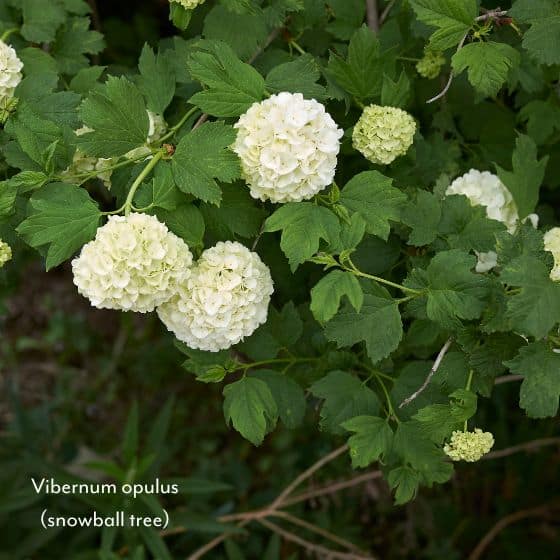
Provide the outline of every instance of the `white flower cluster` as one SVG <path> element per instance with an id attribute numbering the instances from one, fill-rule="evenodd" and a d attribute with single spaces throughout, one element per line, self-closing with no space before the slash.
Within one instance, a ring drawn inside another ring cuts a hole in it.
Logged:
<path id="1" fill-rule="evenodd" d="M 313 99 L 306 101 L 301 93 L 281 92 L 259 103 L 254 103 L 234 126 L 238 131 L 233 148 L 240 158 L 243 173 L 253 198 L 275 202 L 303 201 L 312 197 L 331 183 L 334 177 L 341 138 L 343 134 L 322 104 Z"/>
<path id="2" fill-rule="evenodd" d="M 152 216 L 145 214 L 133 213 L 127 216 L 110 216 L 108 222 L 97 230 L 96 238 L 84 246 L 79 256 L 72 261 L 74 280 L 79 292 L 90 300 L 94 307 L 116 309 L 127 311 L 148 312 L 165 302 L 176 293 L 178 285 L 188 279 L 192 262 L 192 254 L 184 241 L 169 231 L 165 225 Z"/>
<path id="3" fill-rule="evenodd" d="M 463 195 L 468 198 L 472 206 L 481 206 L 485 208 L 487 217 L 504 223 L 509 233 L 515 233 L 519 223 L 518 209 L 510 192 L 501 181 L 498 176 L 487 171 L 479 171 L 472 168 L 468 173 L 454 180 L 446 191 L 445 195 Z M 483 253 L 477 253 L 478 261 L 476 268 L 476 272 L 487 272 L 497 265 L 497 256 L 494 251 Z M 536 229 L 538 223 L 538 217 L 535 213 L 526 217 Z"/>
<path id="4" fill-rule="evenodd" d="M 97 177 L 102 180 L 107 188 L 111 188 L 111 175 L 112 171 L 110 168 L 113 162 L 113 158 L 98 158 L 85 155 L 78 147 L 74 154 L 72 164 L 60 174 L 61 176 L 70 183 L 83 180 L 83 174 L 88 173 L 97 172 Z M 76 136 L 81 136 L 87 132 L 91 132 L 94 130 L 86 126 L 83 126 L 75 131 Z"/>
<path id="5" fill-rule="evenodd" d="M 398 157 L 404 155 L 412 144 L 416 128 L 416 123 L 411 115 L 399 108 L 375 105 L 371 105 L 365 108 L 354 128 L 353 135 L 353 147 L 364 155 L 366 159 L 376 164 L 389 164 Z"/>
<path id="6" fill-rule="evenodd" d="M 475 462 L 481 459 L 482 456 L 488 453 L 494 444 L 494 438 L 491 432 L 484 432 L 478 428 L 472 432 L 464 431 L 455 431 L 453 432 L 449 443 L 444 446 L 444 452 L 454 461 L 458 461 Z"/>
<path id="7" fill-rule="evenodd" d="M 204 0 L 170 0 L 171 2 L 175 2 L 180 4 L 186 9 L 193 9 L 202 4 L 206 1 Z"/>
<path id="8" fill-rule="evenodd" d="M 228 348 L 254 332 L 258 326 L 266 321 L 270 297 L 273 291 L 273 284 L 269 270 L 258 255 L 237 242 L 226 241 L 204 251 L 200 259 L 192 269 L 192 273 L 186 281 L 181 283 L 177 294 L 157 309 L 160 319 L 175 336 L 192 348 L 214 352 Z"/>
<path id="9" fill-rule="evenodd" d="M 554 266 L 550 273 L 550 276 L 553 281 L 560 281 L 560 227 L 554 227 L 544 234 L 544 244 L 545 250 L 549 251 L 553 254 L 554 260 Z"/>
<path id="10" fill-rule="evenodd" d="M 12 252 L 11 248 L 8 244 L 1 240 L 0 241 L 0 268 L 4 266 L 7 262 L 11 260 L 12 256 Z"/>
<path id="11" fill-rule="evenodd" d="M 13 97 L 14 91 L 17 86 L 20 82 L 22 78 L 21 71 L 23 67 L 23 63 L 18 57 L 15 50 L 13 48 L 2 41 L 0 41 L 0 99 L 5 97 L 9 98 Z"/>

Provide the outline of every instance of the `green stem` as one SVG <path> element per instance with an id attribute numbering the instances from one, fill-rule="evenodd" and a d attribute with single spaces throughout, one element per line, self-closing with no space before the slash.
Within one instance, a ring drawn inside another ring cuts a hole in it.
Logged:
<path id="1" fill-rule="evenodd" d="M 291 40 L 289 44 L 299 52 L 299 53 L 303 55 L 307 54 L 305 50 L 294 40 Z"/>
<path id="2" fill-rule="evenodd" d="M 474 373 L 474 370 L 470 369 L 466 385 L 466 390 L 469 391 L 471 387 L 472 382 Z M 462 431 L 466 432 L 468 428 L 468 422 L 466 419 L 464 422 L 464 430 Z"/>
<path id="3" fill-rule="evenodd" d="M 237 364 L 240 366 L 233 371 L 243 370 L 245 372 L 250 369 L 264 365 L 285 364 L 287 363 L 291 365 L 297 363 L 302 363 L 318 361 L 320 358 L 304 358 L 293 357 L 289 358 L 281 358 L 268 360 L 264 360 L 247 364 Z"/>
<path id="4" fill-rule="evenodd" d="M 19 28 L 11 28 L 4 31 L 4 32 L 0 38 L 0 41 L 5 42 L 7 41 L 11 34 L 12 35 L 14 33 L 19 32 Z"/>
<path id="5" fill-rule="evenodd" d="M 352 261 L 348 258 L 349 267 L 343 265 L 343 268 L 357 276 L 367 278 L 375 281 L 379 283 L 387 285 L 400 290 L 406 293 L 412 294 L 416 297 L 423 295 L 423 292 L 392 282 L 383 278 L 365 273 L 361 271 L 354 265 Z"/>
<path id="6" fill-rule="evenodd" d="M 178 123 L 171 127 L 169 131 L 163 136 L 157 141 L 162 143 L 170 138 L 175 135 L 175 134 L 186 122 L 193 114 L 199 110 L 198 107 L 193 107 L 185 113 Z"/>
<path id="7" fill-rule="evenodd" d="M 374 372 L 376 380 L 377 380 L 385 396 L 387 404 L 388 412 L 390 417 L 394 418 L 397 423 L 400 423 L 400 420 L 397 415 L 395 411 L 388 391 L 382 379 L 377 372 Z"/>
<path id="8" fill-rule="evenodd" d="M 421 59 L 410 57 L 397 56 L 396 59 L 399 60 L 414 62 L 419 62 Z"/>
<path id="9" fill-rule="evenodd" d="M 136 191 L 142 182 L 149 174 L 152 171 L 164 154 L 163 149 L 154 154 L 142 171 L 135 180 L 132 185 L 123 206 L 126 216 L 130 213 L 132 206 L 133 199 Z"/>

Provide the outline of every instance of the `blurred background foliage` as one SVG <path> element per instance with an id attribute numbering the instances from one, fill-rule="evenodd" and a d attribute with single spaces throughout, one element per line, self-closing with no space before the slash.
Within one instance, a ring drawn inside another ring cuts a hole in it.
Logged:
<path id="1" fill-rule="evenodd" d="M 68 263 L 47 274 L 34 253 L 20 249 L 11 265 L 0 272 L 0 560 L 77 560 L 100 559 L 184 558 L 225 531 L 232 531 L 224 543 L 211 551 L 207 558 L 255 559 L 305 558 L 313 555 L 297 544 L 278 537 L 257 521 L 240 529 L 215 518 L 265 507 L 298 475 L 345 440 L 317 433 L 317 407 L 312 407 L 303 426 L 292 432 L 281 426 L 257 449 L 223 423 L 221 386 L 196 382 L 193 374 L 180 367 L 182 356 L 155 316 L 132 316 L 93 309 L 75 291 Z M 477 559 L 473 552 L 485 534 L 502 519 L 507 523 L 481 557 L 514 560 L 558 558 L 559 530 L 558 516 L 560 452 L 555 445 L 457 467 L 452 483 L 422 490 L 414 502 L 395 508 L 386 482 L 351 470 L 347 455 L 339 457 L 305 481 L 299 492 L 330 486 L 330 492 L 293 505 L 287 511 L 384 559 Z M 95 62 L 109 67 L 112 74 L 135 65 L 144 42 L 155 44 L 177 33 L 168 19 L 167 0 L 99 0 L 93 7 L 93 25 L 104 33 L 107 47 Z M 419 149 L 418 157 L 437 161 L 438 170 L 422 165 L 423 181 L 435 180 L 447 160 L 452 173 L 456 149 L 469 149 L 474 162 L 480 149 L 486 159 L 509 165 L 515 124 L 515 101 L 504 96 L 501 125 L 486 129 L 471 122 L 475 96 L 463 77 L 455 82 L 447 101 L 468 140 L 468 147 L 434 141 Z M 85 515 L 93 509 L 109 513 L 118 508 L 148 513 L 164 506 L 171 514 L 176 531 L 161 537 L 154 531 L 81 529 L 43 530 L 38 523 L 43 508 L 64 515 Z M 110 477 L 126 481 L 179 480 L 181 494 L 123 501 L 122 496 L 38 496 L 31 487 L 30 476 L 69 481 Z M 509 383 L 498 386 L 491 402 L 481 407 L 478 418 L 493 431 L 499 448 L 555 435 L 558 420 L 529 421 L 516 405 L 518 387 Z M 552 221 L 553 208 L 558 207 L 559 157 L 551 158 L 540 214 L 544 223 Z M 324 29 L 311 29 L 298 42 L 321 55 L 332 39 Z M 211 5 L 205 5 L 194 16 L 188 34 L 199 32 Z M 329 542 L 303 528 L 291 528 L 292 533 L 321 544 Z M 478 121 L 484 121 L 484 110 L 496 110 L 487 100 L 476 107 Z M 423 100 L 432 92 L 420 81 L 413 94 Z M 364 481 L 336 491 L 336 483 L 360 478 Z M 261 65 L 273 64 L 274 51 L 260 60 Z M 421 120 L 423 107 L 419 102 L 414 113 Z M 498 1 L 486 1 L 485 8 L 497 7 Z"/>

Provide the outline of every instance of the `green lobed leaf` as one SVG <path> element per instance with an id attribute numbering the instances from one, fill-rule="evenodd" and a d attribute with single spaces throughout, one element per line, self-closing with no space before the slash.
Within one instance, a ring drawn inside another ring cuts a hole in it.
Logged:
<path id="1" fill-rule="evenodd" d="M 348 442 L 353 468 L 365 468 L 375 461 L 382 459 L 383 455 L 389 451 L 392 443 L 393 433 L 386 419 L 373 416 L 358 416 L 342 423 L 343 428 L 347 430 L 356 433 L 349 438 Z"/>
<path id="2" fill-rule="evenodd" d="M 372 286 L 365 290 L 363 304 L 359 312 L 347 305 L 325 325 L 325 334 L 328 339 L 337 343 L 338 347 L 350 346 L 364 340 L 370 360 L 375 363 L 385 358 L 398 347 L 403 334 L 401 317 L 398 307 L 398 303 L 392 299 L 388 291 L 378 286 Z"/>
<path id="3" fill-rule="evenodd" d="M 402 221 L 412 228 L 408 241 L 409 245 L 421 246 L 430 244 L 436 239 L 438 232 L 438 226 L 441 216 L 441 204 L 439 198 L 435 195 L 426 191 L 420 190 L 417 194 L 415 202 L 409 201 L 402 211 Z"/>
<path id="4" fill-rule="evenodd" d="M 21 34 L 26 40 L 39 43 L 44 42 L 50 43 L 54 39 L 56 31 L 60 25 L 64 23 L 66 16 L 63 4 L 60 0 L 49 0 L 47 3 L 42 0 L 21 0 L 21 6 L 23 13 L 23 24 L 21 28 Z"/>
<path id="5" fill-rule="evenodd" d="M 407 199 L 405 194 L 397 188 L 391 186 L 393 180 L 376 171 L 365 171 L 356 175 L 346 184 L 341 193 L 340 202 L 349 209 L 361 215 L 367 225 L 367 231 L 387 241 L 390 230 L 390 221 L 398 221 L 401 216 L 401 210 Z"/>
<path id="6" fill-rule="evenodd" d="M 498 165 L 496 167 L 500 178 L 512 194 L 517 206 L 520 219 L 522 219 L 535 210 L 539 197 L 539 190 L 544 178 L 549 157 L 545 156 L 539 160 L 537 156 L 537 147 L 534 141 L 528 136 L 519 134 L 516 140 L 515 149 L 512 156 L 512 163 L 513 171 L 507 171 Z"/>
<path id="7" fill-rule="evenodd" d="M 83 102 L 80 108 L 80 115 L 85 125 L 94 130 L 79 137 L 80 148 L 87 154 L 99 157 L 112 157 L 125 154 L 129 151 L 142 145 L 146 142 L 149 128 L 149 121 L 143 97 L 137 87 L 125 77 L 119 77 L 109 76 L 105 84 L 101 87 L 91 92 Z"/>
<path id="8" fill-rule="evenodd" d="M 139 90 L 146 96 L 148 109 L 161 116 L 172 100 L 175 92 L 175 77 L 174 68 L 168 54 L 160 52 L 156 55 L 151 47 L 147 44 L 145 44 L 140 55 L 138 66 L 140 73 L 138 81 Z"/>
<path id="9" fill-rule="evenodd" d="M 362 383 L 358 378 L 346 372 L 340 371 L 332 371 L 311 386 L 310 390 L 313 395 L 324 400 L 321 410 L 321 429 L 334 433 L 343 433 L 342 423 L 357 416 L 366 415 L 376 415 L 379 410 L 380 404 L 376 394 Z"/>
<path id="10" fill-rule="evenodd" d="M 318 100 L 323 100 L 326 96 L 325 88 L 317 83 L 321 76 L 320 68 L 312 55 L 305 54 L 292 61 L 276 66 L 267 74 L 265 85 L 268 92 L 277 93 L 285 91 L 297 93 L 301 93 L 305 98 L 314 98 Z"/>
<path id="11" fill-rule="evenodd" d="M 315 318 L 322 323 L 329 321 L 335 315 L 339 308 L 343 297 L 346 297 L 355 310 L 359 313 L 364 299 L 362 289 L 358 280 L 352 273 L 339 270 L 333 270 L 321 279 L 314 287 L 311 291 L 311 301 L 310 308 Z"/>
<path id="12" fill-rule="evenodd" d="M 41 248 L 47 245 L 46 262 L 47 271 L 70 257 L 83 245 L 94 237 L 102 214 L 85 189 L 62 183 L 52 183 L 40 189 L 29 201 L 30 215 L 18 226 L 17 231 L 29 245 L 35 248 Z"/>
<path id="13" fill-rule="evenodd" d="M 338 218 L 328 209 L 309 202 L 301 202 L 299 203 L 289 203 L 282 206 L 267 219 L 264 226 L 264 232 L 282 231 L 280 245 L 290 264 L 292 271 L 311 257 L 319 250 L 320 240 L 322 239 L 328 242 L 336 242 L 340 229 Z"/>
<path id="14" fill-rule="evenodd" d="M 514 374 L 524 375 L 520 390 L 520 405 L 526 412 L 529 417 L 536 418 L 552 417 L 557 415 L 560 395 L 560 354 L 553 351 L 545 341 L 536 341 L 521 348 L 514 358 L 504 363 Z"/>
<path id="15" fill-rule="evenodd" d="M 261 101 L 265 93 L 265 82 L 261 75 L 251 66 L 241 61 L 227 44 L 217 41 L 201 43 L 201 50 L 192 54 L 187 62 L 191 76 L 209 88 L 195 94 L 189 101 L 198 106 L 205 112 L 218 117 L 240 116 L 255 102 Z"/>
<path id="16" fill-rule="evenodd" d="M 245 438 L 257 446 L 261 444 L 266 433 L 275 426 L 278 416 L 278 410 L 276 402 L 267 383 L 258 378 L 245 376 L 241 379 L 224 387 L 223 393 L 225 398 L 223 406 L 226 423 L 232 423 L 234 428 Z"/>
<path id="17" fill-rule="evenodd" d="M 229 148 L 235 138 L 235 132 L 233 128 L 221 122 L 206 123 L 183 136 L 178 144 L 172 160 L 173 175 L 177 187 L 184 193 L 191 194 L 204 201 L 219 205 L 221 200 L 221 190 L 216 181 L 231 182 L 239 177 L 240 171 L 238 158 Z"/>

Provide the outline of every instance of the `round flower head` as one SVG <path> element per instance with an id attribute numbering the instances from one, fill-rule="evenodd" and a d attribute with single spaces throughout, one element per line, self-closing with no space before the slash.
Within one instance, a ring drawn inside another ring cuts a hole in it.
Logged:
<path id="1" fill-rule="evenodd" d="M 412 116 L 398 108 L 375 105 L 370 105 L 364 109 L 362 114 L 354 128 L 353 135 L 353 147 L 364 155 L 366 159 L 376 164 L 389 164 L 398 157 L 404 155 L 412 144 L 416 128 L 416 124 Z"/>
<path id="2" fill-rule="evenodd" d="M 171 2 L 175 2 L 180 4 L 186 9 L 193 9 L 202 4 L 206 1 L 204 0 L 170 0 Z"/>
<path id="3" fill-rule="evenodd" d="M 0 241 L 0 267 L 3 267 L 7 262 L 11 260 L 12 256 L 12 252 L 11 248 L 8 244 L 1 240 Z"/>
<path id="4" fill-rule="evenodd" d="M 300 93 L 281 92 L 259 103 L 254 103 L 234 126 L 238 131 L 233 149 L 240 158 L 243 174 L 253 198 L 275 202 L 299 201 L 309 199 L 330 184 L 334 177 L 342 132 L 322 104 L 313 99 L 307 101 Z"/>
<path id="5" fill-rule="evenodd" d="M 455 431 L 453 432 L 449 443 L 444 446 L 444 452 L 454 461 L 460 461 L 475 462 L 481 459 L 482 456 L 488 453 L 494 444 L 494 438 L 492 433 L 483 431 L 477 428 L 473 432 L 463 431 Z"/>
<path id="6" fill-rule="evenodd" d="M 206 250 L 193 268 L 191 276 L 179 286 L 177 294 L 157 309 L 158 315 L 167 328 L 191 348 L 214 352 L 229 348 L 254 332 L 258 326 L 266 321 L 270 297 L 273 291 L 273 284 L 269 270 L 258 255 L 239 243 L 226 241 Z"/>
<path id="7" fill-rule="evenodd" d="M 95 239 L 84 246 L 79 256 L 72 261 L 74 280 L 79 292 L 91 301 L 93 307 L 115 309 L 127 311 L 148 312 L 169 299 L 177 290 L 177 285 L 188 279 L 193 256 L 184 241 L 169 231 L 156 217 L 144 214 L 133 213 L 127 216 L 110 216 L 107 223 L 98 229 Z"/>
<path id="8" fill-rule="evenodd" d="M 15 89 L 22 79 L 21 71 L 23 67 L 23 64 L 17 55 L 14 49 L 2 41 L 0 41 L 0 97 L 12 97 Z"/>
<path id="9" fill-rule="evenodd" d="M 550 276 L 553 281 L 560 281 L 560 227 L 555 227 L 548 231 L 544 236 L 544 244 L 545 250 L 549 251 L 553 254 L 554 260 L 554 266 L 550 273 Z"/>
<path id="10" fill-rule="evenodd" d="M 421 76 L 428 79 L 435 79 L 440 73 L 441 69 L 445 64 L 446 60 L 441 51 L 437 51 L 426 49 L 423 57 L 416 65 L 417 72 Z"/>

